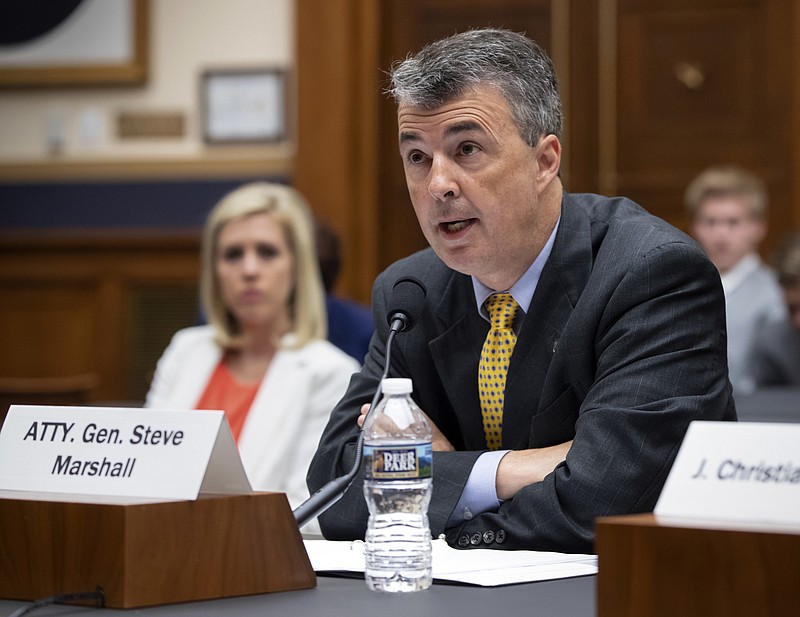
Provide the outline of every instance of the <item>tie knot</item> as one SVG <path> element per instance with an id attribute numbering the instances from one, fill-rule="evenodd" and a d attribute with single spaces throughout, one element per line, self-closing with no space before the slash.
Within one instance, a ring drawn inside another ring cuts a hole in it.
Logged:
<path id="1" fill-rule="evenodd" d="M 490 295 L 485 302 L 485 306 L 490 318 L 492 328 L 499 329 L 511 329 L 513 321 L 519 308 L 519 306 L 513 298 L 510 293 L 498 293 Z"/>

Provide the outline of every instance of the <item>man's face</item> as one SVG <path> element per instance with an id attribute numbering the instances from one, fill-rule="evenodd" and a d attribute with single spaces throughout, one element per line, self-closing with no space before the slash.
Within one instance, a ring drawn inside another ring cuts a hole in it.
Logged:
<path id="1" fill-rule="evenodd" d="M 763 221 L 753 217 L 750 213 L 745 198 L 736 196 L 709 197 L 701 206 L 693 225 L 693 234 L 703 247 L 714 264 L 723 275 L 738 264 L 740 260 L 749 254 L 755 253 L 766 232 L 766 226 Z"/>
<path id="2" fill-rule="evenodd" d="M 422 231 L 435 252 L 450 267 L 460 272 L 475 276 L 488 287 L 498 290 L 508 289 L 529 267 L 545 243 L 560 213 L 560 188 L 556 199 L 542 200 L 542 194 L 553 183 L 560 163 L 560 144 L 554 135 L 545 136 L 534 148 L 527 145 L 521 137 L 505 100 L 494 87 L 480 86 L 438 108 L 426 110 L 402 104 L 398 107 L 400 149 L 409 193 Z"/>

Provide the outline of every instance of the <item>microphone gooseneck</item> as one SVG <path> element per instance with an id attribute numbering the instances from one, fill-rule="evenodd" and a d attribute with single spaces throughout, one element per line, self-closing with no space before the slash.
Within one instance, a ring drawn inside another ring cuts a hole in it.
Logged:
<path id="1" fill-rule="evenodd" d="M 368 415 L 377 404 L 382 391 L 381 384 L 389 373 L 392 345 L 397 332 L 405 332 L 413 328 L 422 312 L 426 296 L 426 289 L 422 282 L 411 276 L 396 280 L 387 307 L 387 319 L 390 329 L 387 339 L 383 372 L 371 402 Z M 358 474 L 361 466 L 365 435 L 362 424 L 356 444 L 356 451 L 353 465 L 348 473 L 332 480 L 325 484 L 293 511 L 297 526 L 301 527 L 336 503 L 343 495 Z"/>

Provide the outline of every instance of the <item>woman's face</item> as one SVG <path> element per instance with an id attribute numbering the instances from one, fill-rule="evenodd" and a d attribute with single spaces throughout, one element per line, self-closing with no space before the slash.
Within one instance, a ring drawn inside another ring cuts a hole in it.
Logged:
<path id="1" fill-rule="evenodd" d="M 216 272 L 223 304 L 235 318 L 243 331 L 262 327 L 273 328 L 281 334 L 288 330 L 290 323 L 290 299 L 294 289 L 294 257 L 289 247 L 283 227 L 268 213 L 258 213 L 227 222 L 219 232 L 215 262 Z"/>

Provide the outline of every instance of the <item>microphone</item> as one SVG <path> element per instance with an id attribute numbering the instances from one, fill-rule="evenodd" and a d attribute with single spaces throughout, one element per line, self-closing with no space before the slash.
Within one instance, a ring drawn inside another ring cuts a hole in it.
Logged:
<path id="1" fill-rule="evenodd" d="M 413 328 L 423 308 L 426 296 L 426 290 L 422 282 L 414 277 L 409 276 L 402 278 L 395 282 L 389 302 L 387 320 L 392 331 L 404 332 Z M 390 360 L 387 353 L 386 366 Z"/>
<path id="2" fill-rule="evenodd" d="M 388 302 L 387 319 L 390 329 L 386 345 L 384 370 L 373 397 L 368 415 L 375 407 L 381 394 L 381 383 L 388 375 L 390 366 L 392 344 L 397 332 L 406 332 L 413 328 L 422 312 L 427 292 L 423 283 L 414 277 L 409 276 L 398 279 L 395 283 Z M 353 465 L 348 473 L 332 480 L 325 484 L 293 511 L 297 526 L 301 527 L 336 503 L 347 490 L 360 470 L 363 453 L 364 432 L 362 427 L 356 443 L 356 453 Z"/>

